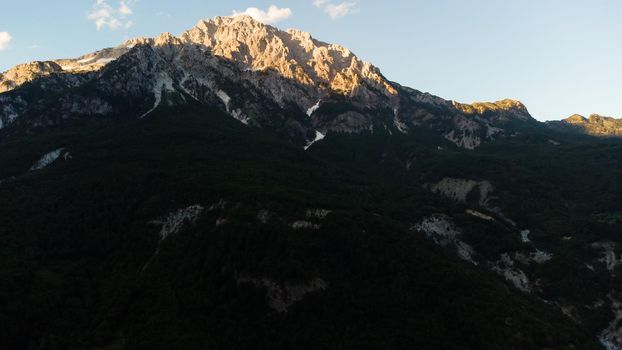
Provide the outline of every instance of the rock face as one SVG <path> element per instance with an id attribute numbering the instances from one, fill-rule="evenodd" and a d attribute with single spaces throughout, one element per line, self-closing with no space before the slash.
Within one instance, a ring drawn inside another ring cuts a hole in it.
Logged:
<path id="1" fill-rule="evenodd" d="M 361 60 L 349 50 L 341 46 L 320 42 L 307 33 L 292 29 L 285 31 L 260 23 L 248 16 L 235 16 L 203 21 L 179 36 L 165 33 L 156 38 L 140 38 L 132 39 L 115 48 L 106 49 L 77 58 L 34 63 L 13 68 L 0 76 L 0 129 L 17 121 L 29 127 L 43 127 L 55 125 L 77 118 L 122 116 L 146 117 L 160 106 L 173 106 L 195 103 L 218 108 L 247 125 L 272 129 L 289 137 L 296 143 L 302 146 L 318 141 L 329 133 L 358 133 L 365 132 L 408 133 L 417 128 L 431 129 L 444 139 L 462 148 L 471 149 L 509 133 L 503 126 L 509 122 L 517 121 L 529 123 L 534 121 L 520 102 L 509 100 L 469 105 L 453 102 L 388 81 L 375 66 Z"/>
<path id="2" fill-rule="evenodd" d="M 576 114 L 561 121 L 547 122 L 548 126 L 552 128 L 560 131 L 581 133 L 596 136 L 603 136 L 622 137 L 622 119 L 616 119 L 611 117 L 607 117 L 595 114 L 590 115 L 589 118 Z"/>
<path id="3" fill-rule="evenodd" d="M 474 258 L 475 251 L 470 245 L 460 239 L 461 232 L 455 226 L 452 220 L 449 216 L 442 214 L 436 214 L 424 219 L 410 228 L 411 231 L 420 231 L 425 233 L 427 237 L 431 239 L 437 244 L 443 247 L 447 247 L 451 246 L 455 247 L 456 254 L 462 259 L 478 266 L 478 262 Z"/>
<path id="4" fill-rule="evenodd" d="M 40 78 L 48 76 L 52 74 L 61 72 L 64 70 L 59 65 L 54 62 L 40 62 L 37 61 L 19 65 L 5 72 L 0 74 L 0 92 L 4 92 L 9 91 L 27 82 Z"/>
<path id="5" fill-rule="evenodd" d="M 490 193 L 495 189 L 489 181 L 479 181 L 468 179 L 447 178 L 447 177 L 438 182 L 429 186 L 430 190 L 435 193 L 462 203 L 473 202 L 481 206 L 486 207 L 488 203 Z"/>

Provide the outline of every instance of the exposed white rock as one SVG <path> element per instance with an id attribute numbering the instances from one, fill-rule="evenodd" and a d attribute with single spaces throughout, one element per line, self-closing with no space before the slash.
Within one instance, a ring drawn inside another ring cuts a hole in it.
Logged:
<path id="1" fill-rule="evenodd" d="M 465 203 L 467 202 L 467 198 L 474 190 L 478 192 L 478 200 L 480 205 L 485 206 L 487 205 L 490 193 L 494 190 L 493 186 L 487 181 L 479 181 L 467 179 L 450 178 L 446 177 L 439 182 L 430 186 L 430 190 L 434 193 L 444 196 L 459 202 Z"/>
<path id="2" fill-rule="evenodd" d="M 622 262 L 622 258 L 618 258 L 615 252 L 616 246 L 616 242 L 596 242 L 591 245 L 596 248 L 601 249 L 603 254 L 599 261 L 599 262 L 604 263 L 607 269 L 612 273 L 618 265 Z"/>
<path id="3" fill-rule="evenodd" d="M 266 278 L 239 277 L 237 280 L 238 284 L 249 284 L 266 290 L 266 297 L 269 307 L 278 312 L 283 313 L 287 312 L 290 307 L 296 303 L 304 299 L 307 295 L 327 290 L 329 286 L 327 282 L 320 278 L 316 278 L 304 283 L 295 283 L 287 282 L 280 284 L 273 280 Z"/>
<path id="4" fill-rule="evenodd" d="M 18 65 L 0 74 L 0 93 L 10 91 L 17 87 L 18 87 L 25 83 L 63 71 L 61 66 L 55 62 L 40 62 L 37 61 Z"/>
<path id="5" fill-rule="evenodd" d="M 501 133 L 505 131 L 504 129 L 499 128 L 488 125 L 487 126 L 487 138 L 490 139 L 494 136 Z"/>
<path id="6" fill-rule="evenodd" d="M 36 162 L 31 166 L 30 171 L 40 170 L 45 168 L 46 167 L 51 164 L 59 158 L 64 150 L 64 148 L 60 148 L 46 154 L 43 156 Z"/>
<path id="7" fill-rule="evenodd" d="M 478 147 L 481 143 L 481 138 L 470 133 L 464 132 L 456 132 L 455 130 L 451 130 L 451 131 L 443 135 L 445 139 L 452 142 L 458 146 L 469 150 L 473 150 Z"/>
<path id="8" fill-rule="evenodd" d="M 304 150 L 308 150 L 313 144 L 319 141 L 320 141 L 325 138 L 325 135 L 318 131 L 316 131 L 316 135 L 314 140 L 309 142 L 304 148 Z"/>
<path id="9" fill-rule="evenodd" d="M 521 237 L 521 241 L 524 243 L 528 243 L 531 242 L 529 238 L 530 230 L 522 230 L 520 233 Z"/>
<path id="10" fill-rule="evenodd" d="M 316 230 L 320 229 L 320 225 L 307 221 L 301 220 L 299 220 L 292 223 L 291 226 L 293 229 L 298 230 L 307 229 Z"/>
<path id="11" fill-rule="evenodd" d="M 180 232 L 186 224 L 194 225 L 204 210 L 203 206 L 197 204 L 185 208 L 179 209 L 177 211 L 170 213 L 165 217 L 163 219 L 151 221 L 150 224 L 158 225 L 161 226 L 160 237 L 157 248 L 152 255 L 141 268 L 141 272 L 145 271 L 159 254 L 161 245 L 164 240 L 169 237 Z"/>
<path id="12" fill-rule="evenodd" d="M 465 212 L 470 215 L 487 221 L 494 221 L 494 218 L 490 216 L 475 210 L 469 209 L 468 208 Z"/>
<path id="13" fill-rule="evenodd" d="M 225 105 L 225 106 L 229 111 L 231 99 L 229 95 L 225 92 L 222 90 L 218 90 L 217 93 L 217 95 Z"/>
<path id="14" fill-rule="evenodd" d="M 614 320 L 610 323 L 608 327 L 600 334 L 598 338 L 600 342 L 606 350 L 618 350 L 622 348 L 622 302 L 610 296 L 612 310 L 615 316 Z"/>
<path id="15" fill-rule="evenodd" d="M 184 72 L 184 76 L 183 77 L 179 83 L 179 87 L 187 94 L 197 101 L 200 101 L 193 92 L 189 91 L 184 85 L 187 81 L 189 81 L 191 77 L 183 68 L 179 67 L 178 68 Z"/>
<path id="16" fill-rule="evenodd" d="M 78 60 L 75 62 L 80 63 L 87 63 L 93 61 L 97 57 L 93 56 L 88 58 Z"/>
<path id="17" fill-rule="evenodd" d="M 217 201 L 219 202 L 213 203 L 212 206 L 211 204 L 207 210 L 209 212 L 217 210 L 221 210 L 225 208 L 227 206 L 228 202 L 223 199 L 221 199 Z"/>
<path id="18" fill-rule="evenodd" d="M 230 60 L 234 60 L 252 70 L 262 70 L 266 67 L 273 69 L 281 76 L 304 86 L 326 86 L 333 91 L 340 92 L 346 95 L 363 95 L 374 94 L 362 82 L 388 96 L 393 96 L 397 93 L 391 84 L 380 74 L 379 70 L 368 63 L 361 61 L 347 49 L 338 45 L 326 44 L 313 39 L 310 34 L 297 30 L 280 31 L 273 27 L 267 26 L 247 16 L 217 17 L 212 20 L 200 21 L 196 27 L 182 34 L 179 38 L 182 43 L 203 45 L 215 55 Z"/>
<path id="19" fill-rule="evenodd" d="M 553 258 L 553 254 L 548 252 L 543 251 L 536 249 L 536 252 L 524 253 L 515 253 L 514 258 L 515 260 L 527 265 L 533 262 L 537 264 L 542 264 L 549 261 Z"/>
<path id="20" fill-rule="evenodd" d="M 539 264 L 541 264 L 551 260 L 553 258 L 553 254 L 551 253 L 539 250 L 535 250 L 537 251 L 533 253 L 531 253 L 531 259 L 535 262 Z"/>
<path id="21" fill-rule="evenodd" d="M 560 146 L 561 144 L 560 142 L 550 139 L 548 141 L 551 145 L 556 146 Z"/>
<path id="22" fill-rule="evenodd" d="M 173 81 L 169 75 L 165 73 L 161 73 L 158 78 L 155 82 L 153 86 L 153 92 L 155 100 L 152 108 L 139 117 L 143 118 L 148 115 L 152 112 L 159 106 L 162 101 L 162 96 L 164 92 L 169 91 L 175 91 L 173 85 Z"/>
<path id="23" fill-rule="evenodd" d="M 397 107 L 393 109 L 394 114 L 393 123 L 399 132 L 404 133 L 404 134 L 408 132 L 408 127 L 399 117 L 399 110 Z"/>
<path id="24" fill-rule="evenodd" d="M 515 267 L 514 262 L 510 256 L 506 253 L 501 255 L 501 259 L 493 263 L 491 267 L 493 271 L 504 277 L 508 281 L 512 283 L 514 287 L 524 292 L 529 293 L 531 292 L 530 282 L 526 274 L 519 268 Z"/>
<path id="25" fill-rule="evenodd" d="M 114 61 L 117 59 L 115 58 L 101 58 L 103 59 L 98 59 L 96 62 L 96 64 L 100 64 L 104 65 Z"/>
<path id="26" fill-rule="evenodd" d="M 321 100 L 319 100 L 316 104 L 308 109 L 306 113 L 307 115 L 307 116 L 311 117 L 316 110 L 319 109 L 321 102 Z"/>
<path id="27" fill-rule="evenodd" d="M 428 238 L 432 239 L 437 244 L 444 247 L 454 246 L 459 257 L 466 261 L 470 262 L 475 265 L 479 265 L 478 264 L 473 257 L 475 253 L 472 247 L 458 238 L 462 233 L 457 229 L 449 216 L 442 214 L 436 214 L 429 217 L 425 218 L 420 222 L 411 227 L 410 230 L 424 232 Z"/>
<path id="28" fill-rule="evenodd" d="M 221 101 L 222 101 L 225 106 L 226 111 L 233 117 L 244 124 L 248 125 L 249 120 L 243 113 L 241 109 L 232 109 L 231 104 L 232 99 L 226 92 L 222 90 L 217 90 L 216 94 Z"/>
<path id="29" fill-rule="evenodd" d="M 323 209 L 307 209 L 306 213 L 306 217 L 309 218 L 319 219 L 322 220 L 326 218 L 332 211 L 331 210 Z"/>
<path id="30" fill-rule="evenodd" d="M 183 208 L 171 213 L 161 220 L 152 221 L 153 224 L 161 225 L 160 236 L 161 240 L 165 240 L 169 236 L 180 232 L 186 223 L 195 224 L 203 211 L 204 207 L 198 204 Z"/>

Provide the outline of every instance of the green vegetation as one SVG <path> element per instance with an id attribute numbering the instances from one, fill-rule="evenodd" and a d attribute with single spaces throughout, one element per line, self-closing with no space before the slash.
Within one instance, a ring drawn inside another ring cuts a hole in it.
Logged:
<path id="1" fill-rule="evenodd" d="M 471 266 L 408 228 L 432 213 L 450 213 L 482 259 L 495 260 L 503 252 L 525 248 L 514 228 L 499 221 L 491 223 L 463 214 L 466 206 L 429 194 L 422 185 L 449 176 L 490 180 L 496 186 L 495 195 L 504 213 L 532 232 L 533 243 L 552 251 L 554 259 L 527 272 L 545 281 L 544 296 L 580 302 L 603 296 L 615 281 L 606 271 L 585 269 L 584 260 L 598 257 L 588 244 L 605 239 L 620 242 L 619 223 L 591 221 L 591 215 L 614 212 L 621 202 L 622 145 L 614 143 L 569 144 L 555 149 L 543 138 L 505 140 L 473 152 L 461 151 L 419 129 L 412 138 L 401 135 L 330 135 L 307 152 L 268 132 L 246 127 L 219 112 L 188 109 L 183 111 L 160 110 L 143 120 L 83 121 L 66 128 L 4 138 L 0 143 L 0 178 L 17 177 L 0 185 L 0 348 L 9 349 L 407 349 L 599 349 L 594 335 L 614 317 L 607 309 L 581 310 L 585 323 L 580 325 L 563 316 L 556 306 L 520 292 L 482 266 Z M 268 307 L 265 289 L 239 283 L 239 276 L 267 278 L 282 285 L 321 278 L 329 284 L 327 290 L 310 294 L 281 314 Z M 207 208 L 222 201 L 227 205 L 206 211 L 196 223 L 159 243 L 159 227 L 149 222 L 195 203 Z M 292 229 L 291 222 L 304 219 L 309 207 L 333 210 L 320 224 L 322 229 Z M 26 172 L 43 153 L 65 146 L 73 159 L 57 161 L 42 171 Z M 257 218 L 261 210 L 270 214 L 264 224 Z"/>

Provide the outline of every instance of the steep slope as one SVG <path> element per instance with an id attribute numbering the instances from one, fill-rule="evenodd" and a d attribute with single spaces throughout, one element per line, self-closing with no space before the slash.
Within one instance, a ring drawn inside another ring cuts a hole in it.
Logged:
<path id="1" fill-rule="evenodd" d="M 433 130 L 442 138 L 468 149 L 474 149 L 483 142 L 510 135 L 514 132 L 503 127 L 510 122 L 535 123 L 522 104 L 509 100 L 486 104 L 464 105 L 402 87 L 385 79 L 376 67 L 359 59 L 346 48 L 317 41 L 307 33 L 294 30 L 282 31 L 258 22 L 247 16 L 238 16 L 202 21 L 195 27 L 177 37 L 167 33 L 155 38 L 132 39 L 115 49 L 108 49 L 73 60 L 59 60 L 35 65 L 45 67 L 30 74 L 20 67 L 5 73 L 5 81 L 13 89 L 3 94 L 2 127 L 16 121 L 27 127 L 53 126 L 75 118 L 102 117 L 122 114 L 128 117 L 144 117 L 160 105 L 177 105 L 197 102 L 208 107 L 217 107 L 245 124 L 271 129 L 288 136 L 294 143 L 307 146 L 329 133 L 409 133 L 421 127 Z M 46 87 L 50 78 L 66 81 L 53 91 L 58 95 L 43 94 L 37 99 L 23 96 L 28 89 Z"/>
<path id="2" fill-rule="evenodd" d="M 248 128 L 218 110 L 207 112 L 199 106 L 190 110 L 178 107 L 158 109 L 147 119 L 121 119 L 112 125 L 104 119 L 87 125 L 70 125 L 62 129 L 47 129 L 1 142 L 0 177 L 15 176 L 0 185 L 0 195 L 7 210 L 0 211 L 0 282 L 1 344 L 3 348 L 85 348 L 164 349 L 172 348 L 251 349 L 297 348 L 358 349 L 389 347 L 395 349 L 598 349 L 593 334 L 570 321 L 554 306 L 519 291 L 488 272 L 488 267 L 465 263 L 427 240 L 424 234 L 410 227 L 439 211 L 454 216 L 461 212 L 420 186 L 361 172 L 360 168 L 326 161 L 315 151 L 306 152 L 261 129 Z M 46 166 L 29 170 L 44 157 Z M 508 231 L 498 231 L 497 236 L 507 237 Z M 52 150 L 59 157 L 46 157 Z"/>

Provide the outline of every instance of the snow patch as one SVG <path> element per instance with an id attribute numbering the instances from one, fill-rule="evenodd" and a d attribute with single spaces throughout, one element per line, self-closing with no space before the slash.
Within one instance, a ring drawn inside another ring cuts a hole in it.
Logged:
<path id="1" fill-rule="evenodd" d="M 325 135 L 318 131 L 316 131 L 316 135 L 314 140 L 309 142 L 304 148 L 304 150 L 308 150 L 313 144 L 319 141 L 320 141 L 325 138 Z"/>
<path id="2" fill-rule="evenodd" d="M 43 156 L 36 162 L 31 166 L 30 171 L 40 170 L 46 167 L 58 159 L 61 155 L 64 150 L 64 148 L 60 148 L 46 154 Z"/>

